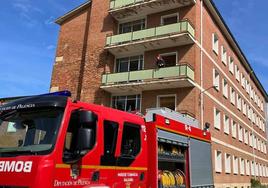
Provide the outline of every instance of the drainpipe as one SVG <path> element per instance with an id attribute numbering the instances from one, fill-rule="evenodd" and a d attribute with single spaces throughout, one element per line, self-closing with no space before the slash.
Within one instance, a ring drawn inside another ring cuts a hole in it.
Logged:
<path id="1" fill-rule="evenodd" d="M 203 0 L 201 0 L 200 3 L 201 3 L 200 18 L 200 42 L 201 46 L 200 55 L 200 76 L 201 94 L 200 98 L 201 102 L 200 107 L 201 125 L 201 129 L 203 130 L 204 120 L 204 92 L 202 92 L 203 88 Z"/>

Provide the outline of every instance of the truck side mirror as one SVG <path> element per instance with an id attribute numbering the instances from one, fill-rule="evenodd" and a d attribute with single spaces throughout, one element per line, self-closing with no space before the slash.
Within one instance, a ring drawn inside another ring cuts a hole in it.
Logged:
<path id="1" fill-rule="evenodd" d="M 81 155 L 83 155 L 89 150 L 93 148 L 94 144 L 94 137 L 95 137 L 93 129 L 85 128 L 80 128 L 78 131 L 77 144 L 76 148 L 77 152 Z"/>
<path id="2" fill-rule="evenodd" d="M 78 111 L 77 114 L 79 119 L 78 119 L 80 124 L 91 124 L 96 122 L 97 118 L 96 114 L 92 113 L 94 112 L 86 111 Z"/>

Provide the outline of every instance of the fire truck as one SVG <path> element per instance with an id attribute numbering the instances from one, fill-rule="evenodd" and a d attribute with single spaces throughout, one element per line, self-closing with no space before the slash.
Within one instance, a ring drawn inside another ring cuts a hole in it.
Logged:
<path id="1" fill-rule="evenodd" d="M 69 91 L 22 98 L 0 106 L 0 188 L 39 188 L 62 187 L 97 188 L 169 188 L 213 187 L 211 152 L 211 136 L 206 125 L 204 130 L 199 129 L 198 121 L 194 119 L 165 108 L 148 109 L 146 115 L 142 116 L 133 114 L 102 106 L 71 100 Z"/>

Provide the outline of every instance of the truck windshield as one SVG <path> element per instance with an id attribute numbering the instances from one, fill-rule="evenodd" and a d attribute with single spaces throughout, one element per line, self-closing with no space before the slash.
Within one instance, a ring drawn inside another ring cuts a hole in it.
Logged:
<path id="1" fill-rule="evenodd" d="M 0 156 L 14 156 L 24 154 L 28 155 L 39 154 L 47 154 L 53 149 L 61 122 L 63 114 L 63 108 L 51 108 L 47 109 L 34 109 L 22 110 L 18 111 L 16 110 L 5 113 L 5 115 L 0 116 Z"/>

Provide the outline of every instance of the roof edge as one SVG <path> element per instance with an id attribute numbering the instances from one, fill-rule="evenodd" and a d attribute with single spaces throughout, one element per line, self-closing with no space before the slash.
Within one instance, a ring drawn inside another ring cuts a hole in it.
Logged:
<path id="1" fill-rule="evenodd" d="M 56 19 L 54 22 L 60 25 L 69 18 L 71 17 L 80 11 L 87 7 L 91 4 L 91 0 L 89 0 L 79 6 L 73 9 L 62 16 Z"/>
<path id="2" fill-rule="evenodd" d="M 249 72 L 250 75 L 252 79 L 260 90 L 264 97 L 267 103 L 268 101 L 268 95 L 266 91 L 258 78 L 255 73 L 249 62 L 239 45 L 228 26 L 224 20 L 220 12 L 217 8 L 213 0 L 204 0 L 208 8 L 212 13 L 216 14 L 215 20 L 218 22 L 220 28 L 222 24 L 223 26 L 223 31 L 226 36 L 227 36 L 227 40 L 230 39 L 230 41 L 229 41 L 236 51 L 237 51 L 238 55 L 242 61 L 242 65 L 243 63 L 244 65 Z"/>

